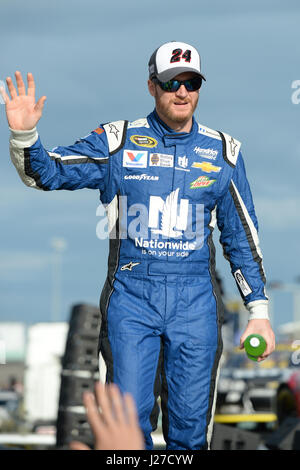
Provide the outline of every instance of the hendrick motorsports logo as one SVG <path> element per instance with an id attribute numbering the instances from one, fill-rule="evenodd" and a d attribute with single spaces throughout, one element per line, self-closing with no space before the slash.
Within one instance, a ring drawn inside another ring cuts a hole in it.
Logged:
<path id="1" fill-rule="evenodd" d="M 197 146 L 194 148 L 194 152 L 198 155 L 203 158 L 206 158 L 212 160 L 216 160 L 218 153 L 218 152 L 219 151 L 208 148 L 201 148 Z"/>

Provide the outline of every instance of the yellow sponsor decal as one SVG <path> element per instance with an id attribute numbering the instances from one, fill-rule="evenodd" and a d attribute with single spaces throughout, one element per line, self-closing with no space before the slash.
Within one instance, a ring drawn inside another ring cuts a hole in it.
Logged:
<path id="1" fill-rule="evenodd" d="M 153 138 L 148 136 L 132 135 L 130 138 L 131 141 L 135 144 L 139 146 L 144 147 L 152 148 L 157 146 L 158 142 Z"/>
<path id="2" fill-rule="evenodd" d="M 210 163 L 211 162 L 194 162 L 191 166 L 195 168 L 199 168 L 203 171 L 207 173 L 215 172 L 219 172 L 221 169 L 221 167 L 216 166 Z"/>

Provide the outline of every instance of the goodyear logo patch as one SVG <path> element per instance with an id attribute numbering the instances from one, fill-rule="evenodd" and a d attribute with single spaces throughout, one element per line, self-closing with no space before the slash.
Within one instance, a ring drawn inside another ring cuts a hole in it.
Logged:
<path id="1" fill-rule="evenodd" d="M 215 183 L 216 180 L 214 179 L 210 179 L 209 177 L 205 176 L 199 176 L 197 179 L 190 183 L 190 189 L 206 188 L 210 186 Z"/>
<path id="2" fill-rule="evenodd" d="M 137 145 L 142 147 L 153 148 L 157 146 L 158 142 L 154 138 L 147 136 L 136 135 L 132 135 L 130 138 L 131 142 L 132 142 Z"/>

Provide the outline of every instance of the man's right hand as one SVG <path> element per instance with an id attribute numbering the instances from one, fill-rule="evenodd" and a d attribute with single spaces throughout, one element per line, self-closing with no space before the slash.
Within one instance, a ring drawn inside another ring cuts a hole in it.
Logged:
<path id="1" fill-rule="evenodd" d="M 41 117 L 43 108 L 47 96 L 42 96 L 36 103 L 35 98 L 35 84 L 33 76 L 30 72 L 27 75 L 28 87 L 27 94 L 21 73 L 17 70 L 15 74 L 18 92 L 15 87 L 11 78 L 12 77 L 7 77 L 6 81 L 10 95 L 10 98 L 3 88 L 0 88 L 0 92 L 3 98 L 6 108 L 6 114 L 9 127 L 14 130 L 30 130 L 34 128 Z"/>

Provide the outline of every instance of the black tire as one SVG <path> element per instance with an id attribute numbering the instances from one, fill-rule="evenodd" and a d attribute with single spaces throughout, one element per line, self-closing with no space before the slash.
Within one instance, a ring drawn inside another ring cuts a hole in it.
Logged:
<path id="1" fill-rule="evenodd" d="M 84 304 L 80 304 L 76 305 L 72 308 L 69 324 L 69 335 L 80 334 L 82 338 L 88 338 L 92 339 L 95 338 L 97 342 L 99 336 L 101 320 L 100 319 L 100 308 Z"/>
<path id="2" fill-rule="evenodd" d="M 291 389 L 285 385 L 280 387 L 277 393 L 276 400 L 276 410 L 278 423 L 280 426 L 286 418 L 290 418 L 297 417 L 297 405 L 295 396 Z"/>
<path id="3" fill-rule="evenodd" d="M 98 341 L 94 338 L 86 338 L 81 336 L 79 333 L 73 335 L 69 334 L 66 345 L 65 353 L 62 359 L 62 368 L 65 369 L 98 372 Z"/>
<path id="4" fill-rule="evenodd" d="M 94 438 L 89 424 L 85 413 L 77 413 L 67 410 L 59 409 L 58 413 L 57 422 L 56 447 L 61 448 L 67 449 L 71 441 L 78 441 L 88 445 L 89 447 L 93 448 L 94 442 Z"/>
<path id="5" fill-rule="evenodd" d="M 98 377 L 94 378 L 91 373 L 90 377 L 78 377 L 74 375 L 68 375 L 62 374 L 61 377 L 60 395 L 59 402 L 59 407 L 79 406 L 83 407 L 83 393 L 86 391 L 94 392 L 94 388 Z"/>

